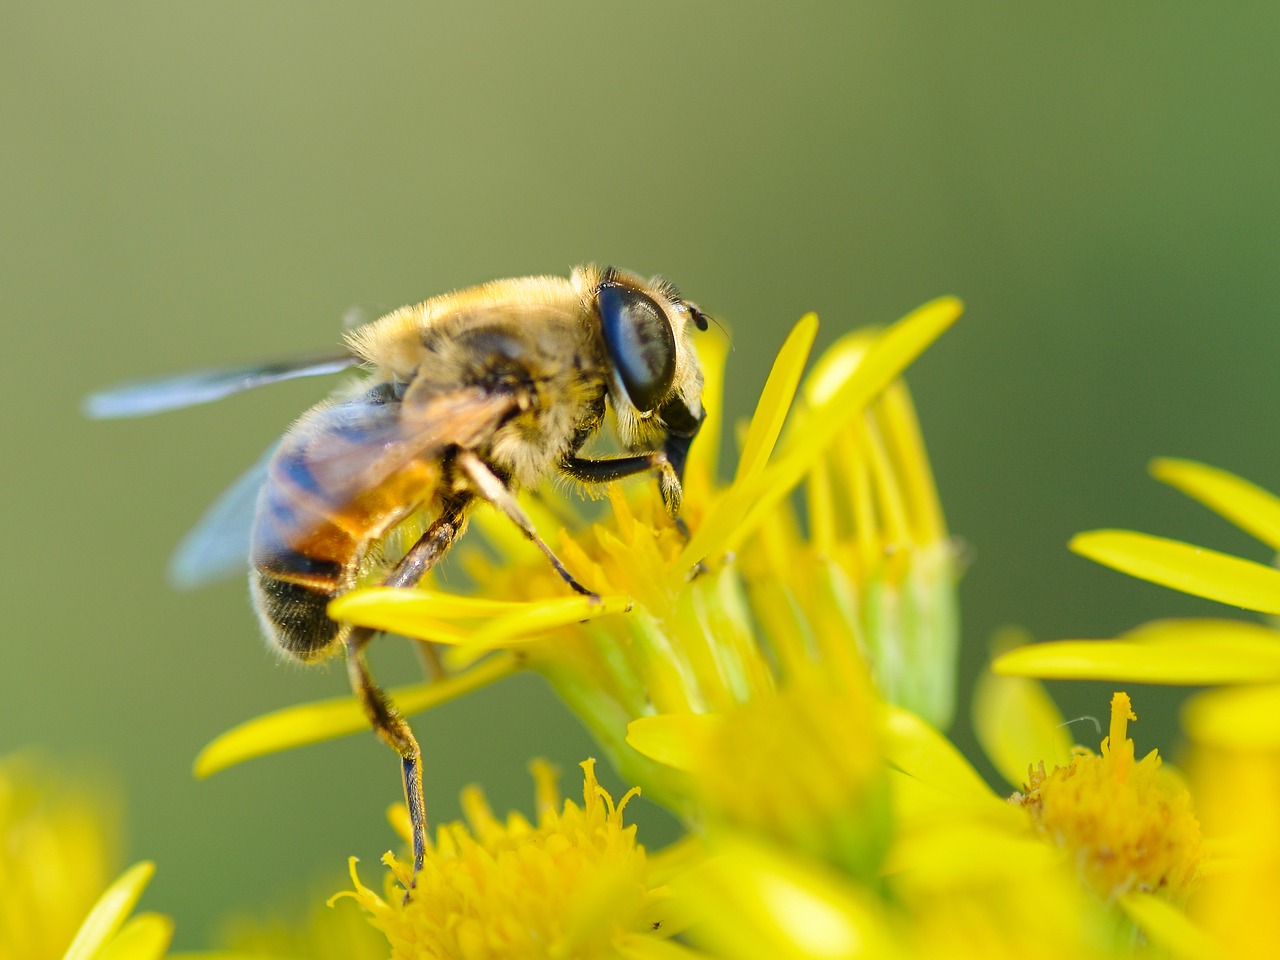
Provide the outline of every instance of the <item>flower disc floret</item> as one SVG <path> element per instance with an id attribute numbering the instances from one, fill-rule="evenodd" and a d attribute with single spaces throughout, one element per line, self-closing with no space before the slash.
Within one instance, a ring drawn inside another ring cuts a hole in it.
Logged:
<path id="1" fill-rule="evenodd" d="M 585 776 L 582 805 L 566 800 L 560 807 L 552 769 L 545 763 L 534 764 L 539 810 L 536 824 L 517 813 L 500 822 L 477 787 L 466 790 L 462 799 L 466 821 L 442 825 L 407 900 L 402 896 L 410 883 L 410 867 L 389 853 L 384 859 L 390 870 L 383 896 L 362 884 L 351 859 L 353 890 L 337 896 L 353 896 L 370 915 L 370 922 L 388 937 L 394 960 L 533 957 L 591 958 L 616 956 L 619 944 L 635 936 L 664 938 L 661 890 L 649 889 L 646 851 L 635 842 L 635 827 L 623 824 L 623 812 L 634 790 L 617 802 L 596 781 L 593 760 L 582 763 Z"/>
<path id="2" fill-rule="evenodd" d="M 1071 763 L 1047 773 L 1043 762 L 1032 769 L 1025 791 L 1011 798 L 1027 810 L 1038 833 L 1073 857 L 1082 876 L 1104 899 L 1116 899 L 1131 891 L 1160 893 L 1178 902 L 1186 898 L 1203 856 L 1199 824 L 1191 810 L 1189 792 L 1162 768 L 1162 761 L 1156 749 L 1136 761 L 1133 741 L 1126 737 L 1127 721 L 1136 720 L 1127 695 L 1118 691 L 1113 698 L 1109 736 L 1102 741 L 1099 756 L 1079 747 Z"/>

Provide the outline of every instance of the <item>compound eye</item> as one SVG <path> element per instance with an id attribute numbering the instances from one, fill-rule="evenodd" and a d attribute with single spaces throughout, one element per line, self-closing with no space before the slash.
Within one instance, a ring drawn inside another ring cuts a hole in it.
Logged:
<path id="1" fill-rule="evenodd" d="M 614 284 L 603 284 L 597 294 L 606 350 L 618 378 L 634 406 L 642 412 L 652 411 L 669 392 L 674 378 L 676 355 L 675 339 L 669 320 L 653 299 L 638 290 Z"/>

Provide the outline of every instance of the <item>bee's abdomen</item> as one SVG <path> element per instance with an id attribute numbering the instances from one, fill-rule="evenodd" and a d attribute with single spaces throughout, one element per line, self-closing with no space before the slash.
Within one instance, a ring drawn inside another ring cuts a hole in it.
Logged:
<path id="1" fill-rule="evenodd" d="M 273 642 L 283 651 L 303 661 L 317 660 L 333 650 L 349 630 L 349 626 L 330 619 L 326 613 L 326 606 L 335 594 L 337 583 L 336 577 L 328 587 L 318 578 L 299 580 L 257 567 L 251 574 L 251 588 L 256 607 L 265 628 Z"/>
<path id="2" fill-rule="evenodd" d="M 398 406 L 372 402 L 367 398 L 315 408 L 285 436 L 268 466 L 266 482 L 259 496 L 251 538 L 251 588 L 258 613 L 269 638 L 285 652 L 304 660 L 316 660 L 330 653 L 351 628 L 328 619 L 325 612 L 329 600 L 352 588 L 370 547 L 417 502 L 417 493 L 437 474 L 423 472 L 411 462 L 366 486 L 353 467 L 375 461 L 397 422 Z"/>
<path id="3" fill-rule="evenodd" d="M 282 651 L 309 662 L 328 654 L 345 633 L 341 624 L 329 619 L 325 612 L 328 602 L 348 585 L 348 572 L 356 561 L 360 543 L 327 515 L 324 501 L 298 481 L 299 468 L 306 468 L 301 451 L 282 450 L 273 465 L 259 501 L 252 540 L 253 592 L 256 607 L 269 637 Z"/>
<path id="4" fill-rule="evenodd" d="M 367 537 L 368 517 L 344 513 L 342 502 L 316 478 L 312 463 L 315 450 L 331 448 L 341 416 L 341 407 L 323 407 L 309 415 L 312 427 L 287 433 L 268 468 L 267 480 L 259 496 L 251 539 L 251 590 L 265 633 L 281 650 L 306 662 L 326 656 L 346 634 L 347 627 L 328 618 L 325 612 L 328 602 L 348 587 Z"/>
<path id="5" fill-rule="evenodd" d="M 316 483 L 308 459 L 309 450 L 305 444 L 291 444 L 287 438 L 269 466 L 267 481 L 258 500 L 251 543 L 252 562 L 255 567 L 293 577 L 337 579 L 355 556 L 369 520 L 366 516 L 344 516 L 344 503 Z"/>

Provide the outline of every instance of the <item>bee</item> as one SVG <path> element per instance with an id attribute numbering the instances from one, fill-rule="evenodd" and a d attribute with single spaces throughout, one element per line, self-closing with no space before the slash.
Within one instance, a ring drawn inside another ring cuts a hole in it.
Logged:
<path id="1" fill-rule="evenodd" d="M 652 472 L 669 514 L 678 524 L 685 458 L 705 416 L 701 401 L 702 379 L 689 328 L 707 329 L 707 316 L 661 276 L 647 280 L 621 269 L 584 264 L 564 277 L 538 276 L 500 280 L 434 297 L 348 331 L 341 353 L 244 368 L 215 370 L 122 386 L 90 396 L 85 409 L 93 417 L 130 417 L 202 403 L 267 383 L 363 367 L 364 378 L 303 414 L 265 458 L 216 505 L 180 547 L 173 568 L 178 580 L 196 583 L 245 558 L 243 541 L 232 530 L 238 513 L 246 514 L 252 602 L 268 640 L 285 655 L 309 663 L 345 651 L 351 685 L 376 735 L 398 752 L 412 826 L 415 876 L 423 863 L 426 825 L 419 746 L 410 728 L 371 676 L 364 652 L 375 631 L 329 618 L 328 603 L 363 582 L 411 587 L 436 565 L 466 528 L 469 513 L 479 501 L 495 506 L 537 546 L 570 589 L 591 596 L 540 537 L 515 495 L 555 473 L 587 485 Z M 608 419 L 625 454 L 602 458 L 581 455 Z M 415 516 L 426 530 L 401 556 L 389 555 L 388 535 Z"/>

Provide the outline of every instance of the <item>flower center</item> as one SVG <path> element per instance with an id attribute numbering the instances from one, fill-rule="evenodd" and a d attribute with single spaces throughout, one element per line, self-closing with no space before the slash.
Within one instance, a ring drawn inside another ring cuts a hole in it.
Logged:
<path id="1" fill-rule="evenodd" d="M 1128 720 L 1135 720 L 1128 695 L 1119 691 L 1113 697 L 1109 736 L 1102 741 L 1100 756 L 1080 747 L 1070 764 L 1047 773 L 1043 762 L 1032 768 L 1025 791 L 1010 798 L 1028 811 L 1036 830 L 1050 842 L 1072 855 L 1083 878 L 1103 897 L 1111 900 L 1133 890 L 1161 893 L 1179 902 L 1185 898 L 1203 857 L 1199 823 L 1191 812 L 1189 793 L 1162 766 L 1157 750 L 1136 761 L 1133 741 L 1126 736 Z"/>

